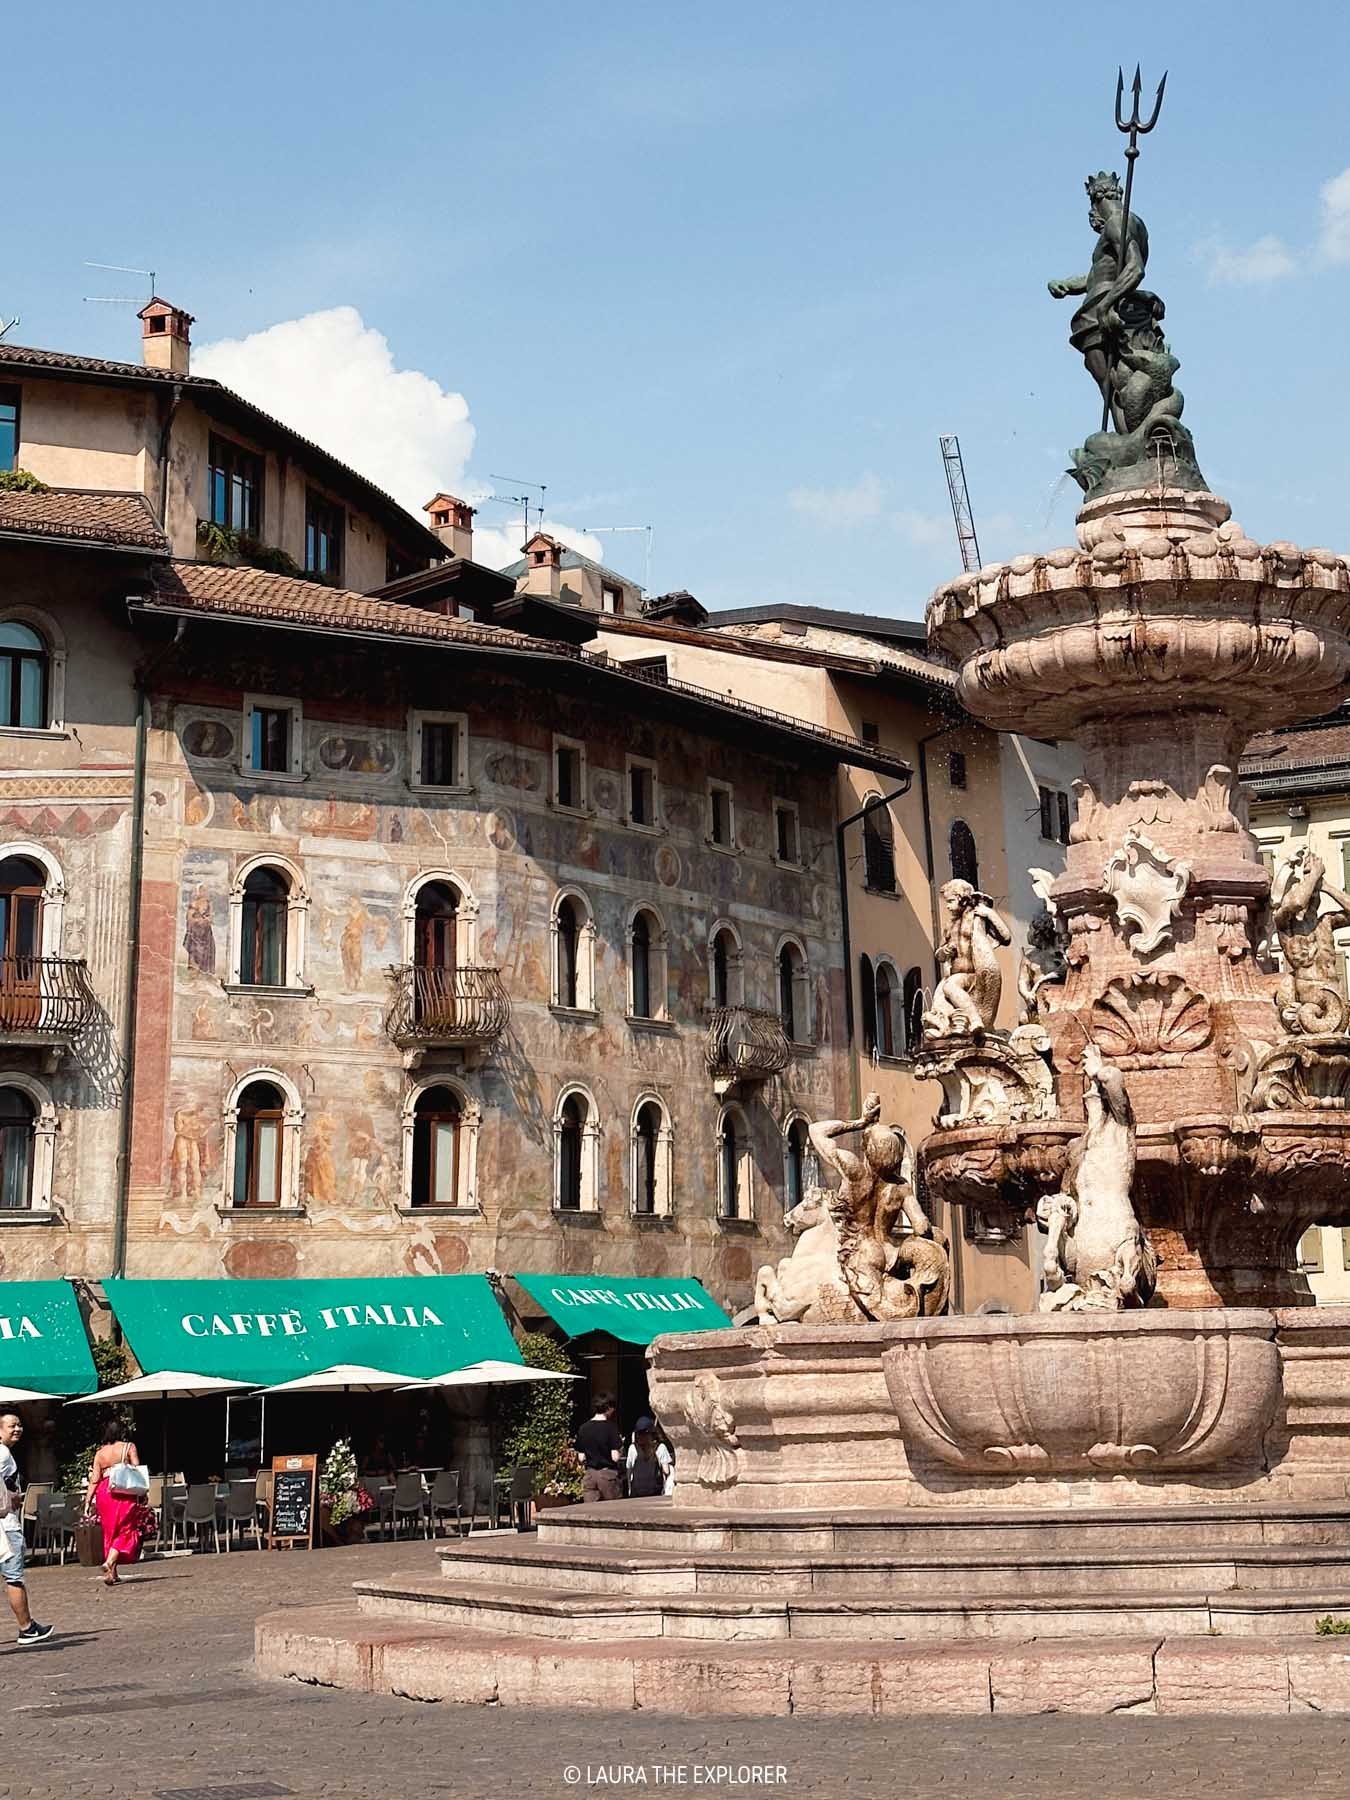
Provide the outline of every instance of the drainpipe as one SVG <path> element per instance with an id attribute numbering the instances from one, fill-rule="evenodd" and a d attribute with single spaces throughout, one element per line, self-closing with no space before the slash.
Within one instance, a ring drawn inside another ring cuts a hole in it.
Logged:
<path id="1" fill-rule="evenodd" d="M 139 673 L 136 682 L 138 704 L 134 756 L 127 961 L 122 995 L 124 1080 L 116 1162 L 117 1187 L 112 1264 L 114 1277 L 125 1275 L 130 1182 L 130 1146 L 135 1084 L 135 1041 L 138 999 L 144 848 L 145 782 L 150 706 L 148 683 L 154 665 Z M 178 619 L 172 640 L 154 661 L 155 665 L 180 644 L 187 620 Z"/>
<path id="2" fill-rule="evenodd" d="M 917 745 L 919 766 L 925 856 L 930 902 L 930 920 L 932 931 L 932 952 L 935 984 L 940 978 L 937 951 L 941 936 L 935 877 L 936 870 L 932 826 L 931 801 L 928 771 L 927 746 L 935 740 L 962 726 L 966 721 L 958 714 L 919 740 Z"/>
<path id="3" fill-rule="evenodd" d="M 180 383 L 175 382 L 172 387 L 169 401 L 161 431 L 158 456 L 159 476 L 159 524 L 167 533 L 167 516 L 170 442 L 173 424 L 183 396 L 183 390 Z"/>
<path id="4" fill-rule="evenodd" d="M 846 1037 L 849 1054 L 850 1088 L 853 1116 L 857 1115 L 861 1105 L 861 1082 L 855 1031 L 854 978 L 845 839 L 847 829 L 867 817 L 871 812 L 889 805 L 909 792 L 912 782 L 911 774 L 906 776 L 904 784 L 887 794 L 875 797 L 853 814 L 839 822 L 836 828 L 837 865 L 842 924 L 841 930 L 843 955 L 845 964 L 845 1003 Z"/>

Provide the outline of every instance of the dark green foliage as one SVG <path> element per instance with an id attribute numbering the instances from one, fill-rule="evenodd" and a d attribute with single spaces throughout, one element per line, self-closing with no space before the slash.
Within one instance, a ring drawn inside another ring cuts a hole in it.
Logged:
<path id="1" fill-rule="evenodd" d="M 521 1463 L 534 1468 L 536 1492 L 579 1498 L 581 1493 L 581 1468 L 573 1446 L 576 1383 L 543 1382 L 514 1388 L 501 1407 L 499 1465 L 509 1468 Z M 524 1361 L 532 1367 L 572 1374 L 577 1372 L 565 1349 L 544 1333 L 526 1334 L 518 1344 Z"/>
<path id="2" fill-rule="evenodd" d="M 27 471 L 19 469 L 0 471 L 0 492 L 44 493 L 49 491 L 47 485 Z"/>

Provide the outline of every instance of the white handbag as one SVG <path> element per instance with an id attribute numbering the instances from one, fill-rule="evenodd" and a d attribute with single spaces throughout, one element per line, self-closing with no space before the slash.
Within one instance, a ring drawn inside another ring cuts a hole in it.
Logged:
<path id="1" fill-rule="evenodd" d="M 122 1459 L 108 1471 L 107 1479 L 110 1492 L 129 1497 L 144 1498 L 148 1493 L 149 1479 L 144 1467 L 126 1462 L 126 1446 L 124 1441 Z"/>

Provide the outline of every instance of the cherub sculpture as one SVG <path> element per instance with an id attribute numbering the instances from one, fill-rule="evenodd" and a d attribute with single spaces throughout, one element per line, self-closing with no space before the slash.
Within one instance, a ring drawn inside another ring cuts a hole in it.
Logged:
<path id="1" fill-rule="evenodd" d="M 944 975 L 922 1020 L 925 1043 L 955 1037 L 981 1038 L 994 1024 L 1002 992 L 1002 973 L 996 951 L 1011 943 L 1011 932 L 988 898 L 963 879 L 952 879 L 941 888 L 941 899 L 949 917 L 937 958 Z"/>

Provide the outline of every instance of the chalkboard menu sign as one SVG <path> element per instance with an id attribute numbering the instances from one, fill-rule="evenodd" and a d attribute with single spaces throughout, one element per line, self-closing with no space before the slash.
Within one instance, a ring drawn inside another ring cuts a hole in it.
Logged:
<path id="1" fill-rule="evenodd" d="M 312 1548 L 314 1539 L 317 1472 L 317 1458 L 312 1455 L 276 1455 L 272 1461 L 273 1483 L 269 1544 L 269 1549 L 283 1543 L 292 1548 L 303 1542 L 307 1548 Z"/>

